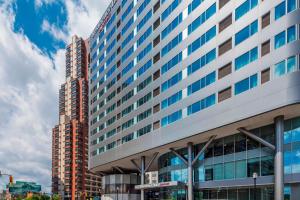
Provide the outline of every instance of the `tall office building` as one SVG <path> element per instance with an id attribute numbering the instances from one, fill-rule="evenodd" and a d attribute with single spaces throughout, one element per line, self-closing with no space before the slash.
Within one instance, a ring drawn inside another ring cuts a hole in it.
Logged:
<path id="1" fill-rule="evenodd" d="M 66 82 L 61 87 L 59 94 L 59 124 L 53 128 L 52 145 L 52 192 L 59 195 L 64 199 L 84 199 L 87 197 L 94 197 L 100 195 L 101 182 L 101 177 L 94 174 L 88 171 L 88 66 L 89 62 L 88 49 L 88 42 L 76 36 L 74 36 L 71 43 L 66 47 Z"/>
<path id="2" fill-rule="evenodd" d="M 135 171 L 141 175 L 135 189 L 117 186 L 123 183 L 121 179 L 112 179 L 104 185 L 105 197 L 112 197 L 116 199 L 117 194 L 137 193 L 136 198 L 146 199 L 149 192 L 158 191 L 160 199 L 237 199 L 241 200 L 256 199 L 276 200 L 289 199 L 300 199 L 300 88 L 299 56 L 300 52 L 299 29 L 300 17 L 299 0 L 138 0 L 114 0 L 90 36 L 91 65 L 90 74 L 90 148 L 89 166 L 92 172 L 103 172 L 116 177 L 120 176 L 110 168 L 116 168 L 121 175 Z M 144 174 L 148 171 L 158 171 L 159 184 L 146 185 Z"/>

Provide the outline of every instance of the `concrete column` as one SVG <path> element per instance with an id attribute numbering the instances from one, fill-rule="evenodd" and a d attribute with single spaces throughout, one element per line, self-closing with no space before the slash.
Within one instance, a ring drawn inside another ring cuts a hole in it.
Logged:
<path id="1" fill-rule="evenodd" d="M 192 153 L 193 155 L 193 143 L 189 142 L 188 145 L 188 185 L 187 183 L 188 189 L 188 200 L 193 200 L 193 168 L 192 161 L 193 163 L 193 158 Z"/>
<path id="2" fill-rule="evenodd" d="M 142 156 L 141 159 L 141 185 L 145 184 L 145 156 Z M 144 189 L 141 189 L 141 200 L 144 200 Z"/>
<path id="3" fill-rule="evenodd" d="M 283 156 L 284 148 L 283 150 L 284 144 L 284 118 L 283 116 L 279 116 L 274 119 L 275 125 L 275 134 L 276 142 L 275 140 L 276 145 L 275 156 L 275 171 L 274 169 L 275 177 L 275 200 L 283 200 L 284 198 L 284 170 L 283 166 L 284 166 L 283 160 Z"/>

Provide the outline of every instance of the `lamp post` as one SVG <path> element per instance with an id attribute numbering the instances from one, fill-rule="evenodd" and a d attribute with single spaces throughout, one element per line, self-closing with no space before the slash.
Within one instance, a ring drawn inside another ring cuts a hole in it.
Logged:
<path id="1" fill-rule="evenodd" d="M 118 200 L 119 191 L 119 187 L 116 188 L 117 194 L 117 200 Z"/>
<path id="2" fill-rule="evenodd" d="M 253 174 L 254 184 L 254 200 L 256 200 L 256 182 L 258 175 L 255 171 Z"/>

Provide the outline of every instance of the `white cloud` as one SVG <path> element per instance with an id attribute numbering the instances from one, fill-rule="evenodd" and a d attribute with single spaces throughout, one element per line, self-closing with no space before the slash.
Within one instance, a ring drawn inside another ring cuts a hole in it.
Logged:
<path id="1" fill-rule="evenodd" d="M 57 40 L 60 40 L 66 42 L 68 41 L 68 37 L 67 33 L 63 30 L 58 28 L 58 27 L 53 24 L 50 24 L 48 20 L 44 19 L 42 23 L 41 30 L 42 32 L 46 32 L 51 35 Z"/>
<path id="2" fill-rule="evenodd" d="M 55 0 L 34 0 L 36 10 L 37 9 L 38 9 L 44 5 L 51 4 L 55 2 Z"/>
<path id="3" fill-rule="evenodd" d="M 14 0 L 0 1 L 0 100 L 0 170 L 14 175 L 16 180 L 26 180 L 35 181 L 45 186 L 51 186 L 51 144 L 52 128 L 58 121 L 58 91 L 60 84 L 64 82 L 65 64 L 65 54 L 64 49 L 60 49 L 52 55 L 52 59 L 44 53 L 26 37 L 23 32 L 14 33 L 13 28 L 15 14 L 11 8 Z M 64 0 L 68 17 L 67 25 L 62 30 L 45 20 L 41 27 L 41 31 L 46 31 L 57 39 L 65 41 L 70 40 L 71 36 L 75 34 L 84 38 L 88 38 L 103 13 L 111 0 L 80 0 Z M 35 0 L 35 6 L 40 9 L 44 5 L 56 2 L 53 0 Z M 50 191 L 49 187 L 44 190 Z"/>
<path id="4" fill-rule="evenodd" d="M 13 32 L 14 15 L 11 8 L 8 3 L 0 5 L 0 25 L 1 29 L 0 36 L 0 116 L 0 170 L 13 174 L 16 179 L 30 180 L 39 182 L 45 186 L 49 186 L 51 181 L 50 177 L 51 173 L 51 128 L 56 122 L 57 114 L 58 88 L 64 77 L 64 53 L 60 50 L 54 56 L 55 60 L 54 62 L 32 43 L 29 40 L 22 32 L 17 33 Z"/>

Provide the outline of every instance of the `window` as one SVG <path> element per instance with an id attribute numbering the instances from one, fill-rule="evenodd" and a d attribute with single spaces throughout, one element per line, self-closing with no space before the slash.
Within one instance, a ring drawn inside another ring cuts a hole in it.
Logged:
<path id="1" fill-rule="evenodd" d="M 296 9 L 296 0 L 287 0 L 287 11 L 288 13 Z"/>
<path id="2" fill-rule="evenodd" d="M 226 29 L 228 27 L 232 24 L 232 14 L 229 15 L 224 19 L 220 22 L 219 23 L 219 33 Z"/>
<path id="3" fill-rule="evenodd" d="M 156 4 L 154 5 L 153 10 L 154 14 L 160 7 L 160 0 L 158 0 Z"/>
<path id="4" fill-rule="evenodd" d="M 142 60 L 152 49 L 152 42 L 151 42 L 138 54 L 137 59 L 138 62 Z"/>
<path id="5" fill-rule="evenodd" d="M 160 43 L 160 35 L 158 35 L 153 41 L 153 45 L 154 47 Z"/>
<path id="6" fill-rule="evenodd" d="M 215 82 L 216 78 L 216 74 L 217 73 L 213 72 L 195 82 L 188 86 L 188 95 L 190 95 L 202 89 Z"/>
<path id="7" fill-rule="evenodd" d="M 291 57 L 286 60 L 284 60 L 278 63 L 274 66 L 274 75 L 275 77 L 279 77 L 287 73 L 293 72 L 297 69 L 296 66 L 296 56 L 293 56 Z"/>
<path id="8" fill-rule="evenodd" d="M 137 31 L 140 31 L 142 28 L 152 16 L 152 10 L 150 10 L 144 17 L 137 26 Z"/>
<path id="9" fill-rule="evenodd" d="M 228 88 L 227 88 L 223 90 L 218 93 L 218 102 L 221 102 L 227 99 L 231 98 L 231 87 L 230 87 Z"/>
<path id="10" fill-rule="evenodd" d="M 138 47 L 143 44 L 144 40 L 145 42 L 147 38 L 151 35 L 152 31 L 152 26 L 150 26 L 144 33 L 137 41 L 137 47 Z"/>
<path id="11" fill-rule="evenodd" d="M 236 161 L 235 164 L 235 177 L 238 178 L 245 178 L 247 174 L 246 171 L 246 161 L 244 160 L 240 161 Z"/>
<path id="12" fill-rule="evenodd" d="M 169 88 L 173 86 L 178 83 L 178 82 L 182 80 L 182 72 L 180 72 L 176 74 L 168 80 L 163 83 L 161 89 L 162 92 L 166 91 Z"/>
<path id="13" fill-rule="evenodd" d="M 189 14 L 199 6 L 204 0 L 193 0 L 192 3 L 189 4 L 188 8 L 188 12 Z"/>
<path id="14" fill-rule="evenodd" d="M 137 16 L 139 16 L 151 1 L 152 0 L 144 0 L 144 1 L 141 5 L 137 10 Z"/>
<path id="15" fill-rule="evenodd" d="M 171 40 L 168 44 L 163 47 L 161 52 L 162 56 L 162 57 L 169 53 L 172 49 L 176 47 L 182 40 L 182 33 L 179 33 L 176 37 Z"/>
<path id="16" fill-rule="evenodd" d="M 270 79 L 270 68 L 267 69 L 261 72 L 261 84 L 263 84 L 269 81 Z"/>
<path id="17" fill-rule="evenodd" d="M 188 67 L 188 75 L 192 74 L 193 73 L 202 68 L 211 62 L 216 59 L 216 49 L 214 49 L 210 51 L 206 54 L 194 62 L 190 65 Z"/>
<path id="18" fill-rule="evenodd" d="M 287 30 L 287 43 L 289 43 L 296 40 L 296 26 L 291 26 L 293 27 L 289 27 Z"/>
<path id="19" fill-rule="evenodd" d="M 163 12 L 161 16 L 162 20 L 163 21 L 174 11 L 181 2 L 181 0 L 174 0 L 168 8 Z"/>
<path id="20" fill-rule="evenodd" d="M 213 27 L 197 39 L 191 44 L 188 47 L 188 55 L 189 55 L 195 51 L 208 42 L 213 38 L 216 36 L 216 26 Z"/>
<path id="21" fill-rule="evenodd" d="M 284 1 L 275 7 L 275 20 L 279 19 L 280 18 L 286 14 L 286 4 L 285 0 Z"/>
<path id="22" fill-rule="evenodd" d="M 283 46 L 284 44 L 285 46 L 286 34 L 285 36 L 285 31 L 284 31 L 280 33 L 275 36 L 275 44 L 274 42 L 275 47 L 273 48 L 277 49 Z"/>
<path id="23" fill-rule="evenodd" d="M 231 74 L 232 68 L 232 64 L 231 62 L 222 67 L 218 70 L 218 79 L 220 79 L 230 74 Z"/>
<path id="24" fill-rule="evenodd" d="M 235 35 L 235 45 L 238 45 L 239 44 L 253 35 L 258 31 L 258 22 L 256 19 L 255 21 L 251 23 L 251 24 L 247 26 L 237 33 Z"/>
<path id="25" fill-rule="evenodd" d="M 178 64 L 178 63 L 182 61 L 182 54 L 181 52 L 175 56 L 165 64 L 162 66 L 161 71 L 162 74 L 166 73 L 168 71 Z"/>
<path id="26" fill-rule="evenodd" d="M 215 104 L 216 103 L 215 98 L 215 94 L 212 95 L 201 100 L 189 106 L 188 107 L 188 115 L 190 115 L 200 111 L 209 107 Z"/>
<path id="27" fill-rule="evenodd" d="M 223 8 L 230 0 L 219 0 L 219 9 Z"/>
<path id="28" fill-rule="evenodd" d="M 247 160 L 247 175 L 248 177 L 252 177 L 254 172 L 255 172 L 259 175 L 257 176 L 260 176 L 260 158 L 255 158 Z"/>
<path id="29" fill-rule="evenodd" d="M 166 99 L 162 101 L 161 105 L 161 109 L 164 109 L 174 104 L 182 99 L 182 91 L 180 91 L 178 92 Z"/>
<path id="30" fill-rule="evenodd" d="M 235 20 L 238 20 L 239 19 L 252 9 L 257 6 L 258 2 L 258 0 L 246 0 L 245 2 L 238 7 L 235 11 Z"/>
<path id="31" fill-rule="evenodd" d="M 161 34 L 162 40 L 177 27 L 182 21 L 182 13 L 180 13 L 167 27 L 163 30 Z"/>
<path id="32" fill-rule="evenodd" d="M 253 88 L 257 86 L 257 80 L 258 78 L 256 73 L 255 75 L 253 75 L 243 80 L 236 83 L 235 86 L 235 95 L 237 95 Z"/>
<path id="33" fill-rule="evenodd" d="M 267 27 L 270 23 L 270 12 L 268 12 L 268 13 L 262 16 L 262 26 L 261 24 L 263 30 L 266 26 Z"/>
<path id="34" fill-rule="evenodd" d="M 145 97 L 140 98 L 137 102 L 137 107 L 139 107 L 143 105 L 150 100 L 151 100 L 152 96 L 152 94 L 150 91 L 149 93 L 144 96 Z"/>
<path id="35" fill-rule="evenodd" d="M 153 27 L 154 31 L 160 24 L 160 18 L 159 18 L 154 22 Z"/>
<path id="36" fill-rule="evenodd" d="M 133 4 L 133 0 L 131 3 L 127 8 L 122 15 L 122 21 L 124 21 L 127 16 L 131 11 L 134 6 Z"/>
<path id="37" fill-rule="evenodd" d="M 251 50 L 247 52 L 235 59 L 235 70 L 238 70 L 249 64 L 254 61 L 258 59 L 258 48 L 256 47 Z"/>
<path id="38" fill-rule="evenodd" d="M 173 123 L 182 118 L 182 110 L 178 110 L 180 111 L 177 111 L 163 118 L 162 118 L 161 122 L 161 126 L 164 127 L 168 125 L 169 124 Z"/>
<path id="39" fill-rule="evenodd" d="M 143 66 L 138 69 L 137 74 L 138 78 L 140 76 L 148 70 L 152 65 L 152 59 L 151 59 L 147 61 Z"/>
<path id="40" fill-rule="evenodd" d="M 229 163 L 225 163 L 224 166 L 224 179 L 234 179 L 235 174 L 234 173 L 235 169 L 234 171 L 234 162 L 227 162 Z"/>
<path id="41" fill-rule="evenodd" d="M 269 40 L 265 42 L 261 45 L 261 55 L 262 57 L 270 53 L 270 40 Z"/>
<path id="42" fill-rule="evenodd" d="M 222 44 L 219 46 L 219 52 L 218 50 L 219 56 L 220 56 L 232 49 L 232 40 L 230 37 L 230 39 L 226 41 Z"/>
<path id="43" fill-rule="evenodd" d="M 204 12 L 191 23 L 188 27 L 188 34 L 190 34 L 200 26 L 212 16 L 216 13 L 216 5 L 215 3 L 211 6 Z"/>

